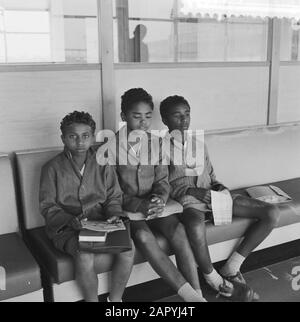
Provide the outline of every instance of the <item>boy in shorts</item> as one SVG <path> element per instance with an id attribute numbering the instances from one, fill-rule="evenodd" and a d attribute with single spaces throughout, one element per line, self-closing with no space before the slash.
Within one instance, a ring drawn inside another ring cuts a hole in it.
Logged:
<path id="1" fill-rule="evenodd" d="M 42 169 L 40 187 L 40 205 L 41 213 L 45 219 L 47 235 L 57 249 L 73 257 L 75 266 L 76 279 L 87 302 L 98 302 L 98 285 L 97 268 L 104 261 L 113 260 L 110 293 L 108 300 L 112 302 L 120 302 L 132 269 L 134 257 L 134 249 L 118 254 L 96 254 L 79 251 L 79 233 L 82 219 L 97 220 L 106 220 L 111 223 L 119 220 L 124 214 L 122 210 L 122 194 L 114 168 L 110 166 L 98 166 L 96 159 L 96 150 L 93 146 L 95 139 L 95 123 L 91 116 L 87 113 L 75 111 L 64 118 L 61 123 L 62 140 L 64 144 L 64 151 L 46 164 Z"/>
<path id="2" fill-rule="evenodd" d="M 204 275 L 206 281 L 211 287 L 225 296 L 234 300 L 243 300 L 248 301 L 253 299 L 254 293 L 249 287 L 247 288 L 245 281 L 240 271 L 240 267 L 249 255 L 271 232 L 277 225 L 279 218 L 279 213 L 277 208 L 273 205 L 239 195 L 233 195 L 233 216 L 256 219 L 245 235 L 245 237 L 234 253 L 230 257 L 220 271 L 220 274 L 214 269 L 210 258 L 206 236 L 205 218 L 207 214 L 211 214 L 211 190 L 220 191 L 228 190 L 222 183 L 218 182 L 212 165 L 209 158 L 207 147 L 205 145 L 204 150 L 204 167 L 202 173 L 196 176 L 189 176 L 187 169 L 188 167 L 185 161 L 180 165 L 175 165 L 171 158 L 169 170 L 170 184 L 172 188 L 171 197 L 178 201 L 183 205 L 184 209 L 181 219 L 185 227 L 189 239 L 195 255 L 196 261 Z M 160 111 L 163 122 L 168 127 L 171 145 L 175 150 L 178 146 L 184 152 L 185 139 L 185 135 L 190 125 L 190 105 L 184 97 L 178 96 L 172 96 L 165 99 L 160 106 Z M 176 140 L 171 134 L 175 131 L 181 133 L 181 141 Z M 242 290 L 241 285 L 245 285 L 244 292 L 236 292 L 237 289 Z"/>

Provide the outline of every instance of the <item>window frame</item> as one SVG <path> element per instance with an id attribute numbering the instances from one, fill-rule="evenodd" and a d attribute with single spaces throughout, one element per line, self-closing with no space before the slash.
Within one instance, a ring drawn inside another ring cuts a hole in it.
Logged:
<path id="1" fill-rule="evenodd" d="M 208 131 L 208 133 L 217 133 L 237 131 L 244 129 L 251 129 L 271 127 L 300 125 L 300 121 L 284 123 L 277 123 L 278 117 L 278 99 L 279 73 L 280 66 L 291 66 L 300 65 L 300 61 L 280 62 L 280 33 L 277 32 L 280 30 L 280 20 L 276 18 L 269 19 L 267 61 L 263 62 L 257 62 L 253 61 L 249 62 L 183 62 L 161 63 L 115 63 L 114 60 L 113 9 L 113 2 L 110 0 L 97 0 L 98 6 L 98 25 L 99 47 L 99 63 L 75 64 L 58 63 L 0 64 L 0 72 L 26 72 L 49 71 L 95 70 L 98 70 L 101 74 L 102 85 L 101 89 L 103 122 L 103 128 L 111 129 L 115 129 L 116 112 L 115 109 L 116 104 L 115 91 L 115 71 L 121 69 L 127 70 L 136 69 L 157 69 L 180 68 L 214 68 L 243 67 L 267 67 L 270 69 L 269 87 L 268 122 L 262 126 L 255 126 L 230 128 Z"/>

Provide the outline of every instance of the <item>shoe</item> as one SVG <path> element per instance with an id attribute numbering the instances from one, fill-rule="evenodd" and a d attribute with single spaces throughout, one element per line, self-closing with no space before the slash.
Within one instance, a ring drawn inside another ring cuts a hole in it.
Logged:
<path id="1" fill-rule="evenodd" d="M 247 284 L 246 281 L 243 276 L 241 272 L 237 272 L 237 274 L 235 275 L 223 277 L 230 282 L 237 282 L 245 285 Z M 259 301 L 260 297 L 258 293 L 254 292 L 253 295 L 253 301 Z"/>
<path id="2" fill-rule="evenodd" d="M 234 275 L 230 276 L 223 276 L 225 279 L 231 282 L 237 282 L 242 284 L 246 284 L 246 281 L 241 273 L 242 272 L 238 272 Z"/>
<path id="3" fill-rule="evenodd" d="M 219 294 L 224 297 L 232 301 L 237 302 L 252 302 L 255 298 L 253 289 L 248 286 L 248 285 L 244 284 L 234 281 L 228 281 L 227 279 L 223 279 L 223 283 L 219 288 Z"/>

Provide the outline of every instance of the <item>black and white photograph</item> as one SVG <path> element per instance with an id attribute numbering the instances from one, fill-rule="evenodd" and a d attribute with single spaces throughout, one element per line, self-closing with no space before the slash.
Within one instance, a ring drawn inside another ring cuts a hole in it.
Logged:
<path id="1" fill-rule="evenodd" d="M 0 0 L 0 302 L 25 303 L 99 302 L 99 318 L 140 320 L 168 318 L 176 320 L 196 318 L 207 303 L 233 303 L 300 302 L 300 0 Z"/>

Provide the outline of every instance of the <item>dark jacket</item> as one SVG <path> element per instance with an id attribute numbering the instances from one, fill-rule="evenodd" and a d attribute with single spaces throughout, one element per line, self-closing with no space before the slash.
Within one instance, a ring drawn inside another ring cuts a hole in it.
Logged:
<path id="1" fill-rule="evenodd" d="M 54 239 L 59 236 L 62 229 L 69 224 L 74 217 L 81 215 L 90 219 L 106 219 L 114 215 L 122 213 L 122 194 L 114 168 L 111 166 L 98 166 L 96 159 L 96 152 L 95 148 L 91 148 L 88 153 L 84 174 L 82 176 L 73 161 L 69 151 L 66 149 L 60 154 L 46 164 L 42 169 L 40 184 L 40 194 L 39 198 L 40 204 L 40 210 L 46 222 L 46 230 L 50 239 Z"/>

